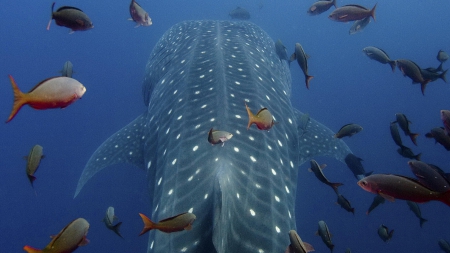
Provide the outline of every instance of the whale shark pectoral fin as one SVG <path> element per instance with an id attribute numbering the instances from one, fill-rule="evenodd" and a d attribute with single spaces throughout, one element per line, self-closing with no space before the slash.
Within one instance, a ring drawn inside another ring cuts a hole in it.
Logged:
<path id="1" fill-rule="evenodd" d="M 111 136 L 99 146 L 90 158 L 85 167 L 79 180 L 74 197 L 75 198 L 90 178 L 103 169 L 108 166 L 120 163 L 130 163 L 140 168 L 144 168 L 144 159 L 143 150 L 145 139 L 143 131 L 145 129 L 147 116 L 147 111 L 133 121 Z"/>
<path id="2" fill-rule="evenodd" d="M 334 132 L 324 125 L 320 123 L 312 118 L 311 117 L 305 129 L 301 129 L 300 123 L 298 126 L 298 132 L 303 134 L 299 136 L 299 151 L 300 149 L 299 157 L 299 165 L 300 165 L 314 157 L 321 156 L 327 156 L 332 157 L 344 163 L 345 158 L 351 151 L 344 141 L 337 138 L 333 138 Z M 299 121 L 304 113 L 297 110 L 295 110 L 297 123 Z"/>

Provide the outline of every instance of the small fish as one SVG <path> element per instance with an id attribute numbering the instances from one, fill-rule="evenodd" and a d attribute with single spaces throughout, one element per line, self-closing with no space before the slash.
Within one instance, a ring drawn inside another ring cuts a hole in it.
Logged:
<path id="1" fill-rule="evenodd" d="M 144 223 L 144 227 L 139 236 L 144 234 L 149 231 L 153 229 L 157 229 L 163 232 L 168 233 L 176 232 L 186 230 L 191 230 L 193 221 L 194 222 L 196 218 L 194 214 L 187 212 L 159 221 L 158 223 L 152 222 L 148 217 L 141 213 L 139 213 Z"/>
<path id="2" fill-rule="evenodd" d="M 365 27 L 369 24 L 371 20 L 370 16 L 360 20 L 356 20 L 351 27 L 349 31 L 349 34 L 352 35 L 363 31 Z"/>
<path id="3" fill-rule="evenodd" d="M 64 228 L 55 236 L 51 236 L 52 240 L 45 248 L 41 250 L 28 246 L 24 246 L 24 250 L 29 253 L 69 253 L 73 252 L 80 246 L 88 245 L 89 241 L 86 237 L 89 228 L 89 224 L 86 220 L 82 218 L 78 218 L 70 223 Z"/>
<path id="4" fill-rule="evenodd" d="M 448 60 L 449 59 L 449 55 L 444 51 L 443 50 L 439 50 L 438 54 L 437 55 L 437 60 L 442 63 Z"/>
<path id="5" fill-rule="evenodd" d="M 333 183 L 328 180 L 323 173 L 323 171 L 322 171 L 326 166 L 324 163 L 321 167 L 315 160 L 311 160 L 310 162 L 311 168 L 308 170 L 314 172 L 315 176 L 323 183 L 332 187 L 334 191 L 338 194 L 338 187 L 344 184 L 340 183 Z"/>
<path id="6" fill-rule="evenodd" d="M 437 79 L 441 79 L 446 83 L 447 83 L 446 74 L 448 70 L 448 69 L 442 72 L 437 72 L 436 69 L 432 68 L 428 68 L 426 69 L 422 69 L 420 70 L 422 75 L 424 79 L 427 79 L 431 81 L 429 82 L 433 82 L 437 80 Z"/>
<path id="7" fill-rule="evenodd" d="M 348 167 L 352 172 L 357 180 L 359 180 L 363 178 L 372 174 L 374 172 L 368 172 L 366 173 L 364 168 L 361 162 L 364 160 L 350 153 L 345 158 L 345 162 Z"/>
<path id="8" fill-rule="evenodd" d="M 419 207 L 417 203 L 409 201 L 406 201 L 407 205 L 408 205 L 410 210 L 414 213 L 417 218 L 419 218 L 420 224 L 421 229 L 423 225 L 427 220 L 422 217 L 420 208 Z"/>
<path id="9" fill-rule="evenodd" d="M 275 50 L 280 60 L 280 61 L 284 60 L 288 62 L 290 64 L 289 58 L 288 58 L 287 54 L 287 50 L 286 48 L 280 39 L 278 39 L 275 43 Z"/>
<path id="10" fill-rule="evenodd" d="M 402 142 L 398 129 L 397 124 L 395 122 L 391 122 L 390 125 L 390 132 L 393 139 L 396 144 L 397 145 L 401 148 L 405 146 L 402 143 Z"/>
<path id="11" fill-rule="evenodd" d="M 309 89 L 309 84 L 310 80 L 314 77 L 308 74 L 308 64 L 307 60 L 309 57 L 304 51 L 301 45 L 302 44 L 296 43 L 295 46 L 295 52 L 291 55 L 290 60 L 291 61 L 297 60 L 298 63 L 300 67 L 303 72 L 305 77 L 305 81 L 307 89 Z"/>
<path id="12" fill-rule="evenodd" d="M 62 68 L 61 73 L 63 77 L 67 77 L 71 78 L 73 74 L 73 65 L 70 61 L 66 61 L 64 64 L 63 69 Z"/>
<path id="13" fill-rule="evenodd" d="M 335 21 L 342 22 L 361 20 L 367 17 L 372 17 L 376 22 L 375 13 L 375 12 L 377 4 L 370 10 L 362 6 L 358 5 L 352 5 L 346 5 L 335 9 L 329 16 L 330 19 Z"/>
<path id="14" fill-rule="evenodd" d="M 306 242 L 303 242 L 295 230 L 290 230 L 289 232 L 290 244 L 287 248 L 285 252 L 286 253 L 305 253 L 315 251 L 315 250 L 312 245 Z"/>
<path id="15" fill-rule="evenodd" d="M 55 3 L 54 1 L 51 8 L 51 18 L 47 26 L 47 30 L 49 30 L 53 18 L 58 26 L 63 26 L 71 29 L 69 33 L 73 33 L 75 31 L 83 31 L 91 29 L 94 27 L 89 17 L 81 10 L 77 8 L 68 6 L 63 6 L 59 8 L 56 12 L 53 11 Z"/>
<path id="16" fill-rule="evenodd" d="M 218 144 L 222 143 L 222 147 L 224 145 L 225 141 L 227 141 L 233 137 L 233 134 L 230 133 L 225 131 L 213 130 L 213 128 L 211 128 L 208 134 L 208 142 L 214 145 L 214 144 Z"/>
<path id="17" fill-rule="evenodd" d="M 124 237 L 120 234 L 119 230 L 122 223 L 123 222 L 119 222 L 115 225 L 113 225 L 114 221 L 118 219 L 115 215 L 114 212 L 114 207 L 109 206 L 107 210 L 104 218 L 103 221 L 108 229 L 112 230 L 113 231 L 119 236 L 122 238 Z"/>
<path id="18" fill-rule="evenodd" d="M 310 6 L 307 12 L 310 15 L 317 15 L 322 13 L 326 11 L 332 7 L 334 5 L 337 9 L 336 0 L 320 0 L 316 2 L 311 6 Z"/>
<path id="19" fill-rule="evenodd" d="M 450 110 L 441 110 L 440 112 L 442 123 L 443 121 L 444 128 L 446 132 L 447 135 L 450 135 Z"/>
<path id="20" fill-rule="evenodd" d="M 347 124 L 342 127 L 341 128 L 333 137 L 335 138 L 339 138 L 339 139 L 347 136 L 350 137 L 358 133 L 363 129 L 360 125 L 352 123 L 351 124 Z"/>
<path id="21" fill-rule="evenodd" d="M 81 83 L 74 79 L 67 77 L 54 77 L 43 80 L 27 93 L 24 93 L 20 91 L 12 76 L 9 75 L 13 90 L 14 96 L 14 101 L 12 110 L 10 115 L 6 122 L 7 123 L 13 119 L 23 105 L 27 104 L 33 108 L 40 110 L 58 108 L 64 108 L 71 104 L 83 96 L 86 90 L 86 89 Z"/>
<path id="22" fill-rule="evenodd" d="M 416 177 L 419 182 L 430 189 L 437 192 L 444 192 L 450 190 L 450 184 L 446 174 L 440 169 L 436 166 L 432 165 L 419 161 L 409 161 L 408 164 L 411 170 Z"/>
<path id="23" fill-rule="evenodd" d="M 405 114 L 400 113 L 396 113 L 396 121 L 402 130 L 404 131 L 405 135 L 409 136 L 412 142 L 417 146 L 416 138 L 417 138 L 419 134 L 415 133 L 411 133 L 409 126 L 411 123 L 407 118 Z"/>
<path id="24" fill-rule="evenodd" d="M 386 203 L 385 202 L 385 198 L 381 197 L 383 196 L 377 195 L 376 195 L 373 200 L 373 201 L 370 206 L 367 212 L 366 211 L 366 215 L 370 215 L 368 214 L 375 209 L 378 205 Z"/>
<path id="25" fill-rule="evenodd" d="M 439 247 L 446 253 L 450 253 L 450 245 L 446 240 L 442 239 L 441 238 L 438 242 Z"/>
<path id="26" fill-rule="evenodd" d="M 331 235 L 328 228 L 327 224 L 323 221 L 321 219 L 318 224 L 318 230 L 316 234 L 320 235 L 322 240 L 331 251 L 332 253 L 334 246 L 331 240 Z"/>
<path id="27" fill-rule="evenodd" d="M 416 155 L 413 152 L 409 147 L 403 146 L 399 148 L 398 147 L 397 151 L 400 155 L 406 158 L 413 159 L 420 161 L 421 155 L 421 153 L 420 153 Z"/>
<path id="28" fill-rule="evenodd" d="M 230 10 L 229 16 L 233 19 L 247 20 L 250 19 L 250 14 L 246 9 L 239 7 L 237 7 L 237 8 L 231 11 Z"/>
<path id="29" fill-rule="evenodd" d="M 24 157 L 27 160 L 26 171 L 27 176 L 33 188 L 33 183 L 36 178 L 34 175 L 38 168 L 40 163 L 41 159 L 44 158 L 43 151 L 43 147 L 39 145 L 35 145 L 31 150 L 28 156 Z"/>
<path id="30" fill-rule="evenodd" d="M 432 129 L 431 130 L 430 132 L 425 134 L 425 137 L 430 138 L 434 138 L 435 140 L 435 142 L 439 143 L 448 151 L 450 151 L 450 137 L 446 132 L 444 128 L 437 127 Z"/>
<path id="31" fill-rule="evenodd" d="M 349 212 L 350 212 L 354 214 L 354 209 L 351 205 L 349 201 L 342 195 L 341 194 L 337 194 L 338 198 L 337 199 L 337 203 L 344 209 Z"/>
<path id="32" fill-rule="evenodd" d="M 379 48 L 371 46 L 370 46 L 363 48 L 363 52 L 371 59 L 379 62 L 383 64 L 388 64 L 390 65 L 393 72 L 395 71 L 396 66 L 396 62 L 395 60 L 391 60 L 388 55 L 385 51 Z"/>
<path id="33" fill-rule="evenodd" d="M 400 69 L 404 76 L 406 76 L 413 80 L 411 81 L 414 83 L 420 83 L 421 85 L 421 89 L 423 96 L 426 86 L 430 81 L 429 79 L 424 79 L 421 73 L 421 69 L 417 64 L 412 61 L 405 59 L 399 59 L 397 60 L 396 60 L 398 68 Z"/>
<path id="34" fill-rule="evenodd" d="M 380 225 L 379 229 L 378 230 L 378 234 L 383 241 L 385 242 L 389 242 L 393 235 L 394 231 L 394 230 L 389 231 L 389 229 L 384 225 Z"/>
<path id="35" fill-rule="evenodd" d="M 258 111 L 256 115 L 253 114 L 247 104 L 245 104 L 246 108 L 249 118 L 247 129 L 248 130 L 252 124 L 256 124 L 257 128 L 261 130 L 270 130 L 275 123 L 276 123 L 273 119 L 272 115 L 267 108 L 263 108 Z"/>
<path id="36" fill-rule="evenodd" d="M 358 185 L 365 190 L 372 193 L 378 194 L 392 202 L 396 199 L 400 199 L 412 201 L 418 203 L 423 203 L 435 200 L 440 201 L 449 206 L 450 206 L 450 190 L 442 193 L 434 191 L 430 189 L 414 179 L 403 176 L 390 174 L 375 174 L 358 181 Z"/>
<path id="37" fill-rule="evenodd" d="M 152 19 L 150 18 L 148 13 L 134 0 L 132 0 L 130 4 L 129 11 L 130 11 L 131 19 L 129 19 L 137 23 L 136 27 L 143 26 L 148 26 L 152 25 Z"/>

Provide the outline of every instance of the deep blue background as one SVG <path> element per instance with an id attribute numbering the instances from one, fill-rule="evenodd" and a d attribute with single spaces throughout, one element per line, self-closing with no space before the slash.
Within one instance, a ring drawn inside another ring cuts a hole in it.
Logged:
<path id="1" fill-rule="evenodd" d="M 303 75 L 296 63 L 292 63 L 293 92 L 292 99 L 294 106 L 336 131 L 344 124 L 354 122 L 365 127 L 362 132 L 346 141 L 355 154 L 364 159 L 365 170 L 380 173 L 394 173 L 412 176 L 406 159 L 398 155 L 389 132 L 389 122 L 394 120 L 397 112 L 405 113 L 413 123 L 410 129 L 421 134 L 416 148 L 406 137 L 402 141 L 416 153 L 421 152 L 423 161 L 435 164 L 450 172 L 450 155 L 443 147 L 424 137 L 431 128 L 442 125 L 439 115 L 440 109 L 449 109 L 450 86 L 441 80 L 431 83 L 422 97 L 419 85 L 412 85 L 410 79 L 402 77 L 398 68 L 393 74 L 389 66 L 371 60 L 362 53 L 362 48 L 370 45 L 382 48 L 394 59 L 403 58 L 411 59 L 424 68 L 437 66 L 436 54 L 440 48 L 450 53 L 450 2 L 434 0 L 424 1 L 379 1 L 377 9 L 377 21 L 370 23 L 364 32 L 351 36 L 347 34 L 351 24 L 331 22 L 327 17 L 330 12 L 312 17 L 305 12 L 314 1 L 199 1 L 138 1 L 148 11 L 153 21 L 153 26 L 134 28 L 135 24 L 129 21 L 128 1 L 74 1 L 56 2 L 56 8 L 65 5 L 77 6 L 90 16 L 95 26 L 91 31 L 68 34 L 69 30 L 52 24 L 50 31 L 45 30 L 50 14 L 51 1 L 17 1 L 5 2 L 0 9 L 2 20 L 0 31 L 0 118 L 7 120 L 12 105 L 12 93 L 7 74 L 13 75 L 22 91 L 27 91 L 42 79 L 57 75 L 66 60 L 71 60 L 74 66 L 74 77 L 86 86 L 87 92 L 81 100 L 63 110 L 37 111 L 25 106 L 9 124 L 0 124 L 0 218 L 0 252 L 20 252 L 25 244 L 42 249 L 50 240 L 49 235 L 55 234 L 73 219 L 84 216 L 91 224 L 88 237 L 92 243 L 76 252 L 145 252 L 148 236 L 136 237 L 143 226 L 137 212 L 150 213 L 152 195 L 147 189 L 145 172 L 128 165 L 117 165 L 103 171 L 91 180 L 75 200 L 73 196 L 78 179 L 87 160 L 102 142 L 145 110 L 141 90 L 144 68 L 153 46 L 166 30 L 179 21 L 198 19 L 229 19 L 227 13 L 238 5 L 251 11 L 251 21 L 262 27 L 275 40 L 280 38 L 292 54 L 295 42 L 300 42 L 309 56 L 309 73 L 315 77 L 311 81 L 310 90 L 306 90 Z M 365 213 L 374 196 L 359 188 L 354 177 L 344 164 L 325 158 L 317 158 L 319 163 L 328 163 L 325 174 L 332 181 L 345 183 L 340 190 L 356 209 L 354 216 L 337 206 L 335 194 L 307 171 L 308 165 L 300 166 L 296 216 L 299 236 L 314 245 L 318 253 L 329 251 L 315 234 L 318 220 L 325 220 L 332 234 L 336 252 L 343 252 L 349 246 L 353 252 L 439 252 L 437 242 L 440 237 L 450 241 L 450 207 L 438 202 L 420 205 L 424 217 L 429 220 L 421 230 L 418 220 L 403 201 L 383 204 L 366 217 Z M 25 162 L 23 158 L 36 143 L 42 145 L 46 156 L 36 174 L 35 195 L 25 175 Z M 123 240 L 107 229 L 101 221 L 108 206 L 114 206 L 122 225 Z M 376 233 L 380 223 L 396 230 L 390 244 L 383 243 Z M 374 0 L 338 1 L 338 5 L 357 3 L 372 9 Z M 447 61 L 443 69 L 450 67 Z"/>

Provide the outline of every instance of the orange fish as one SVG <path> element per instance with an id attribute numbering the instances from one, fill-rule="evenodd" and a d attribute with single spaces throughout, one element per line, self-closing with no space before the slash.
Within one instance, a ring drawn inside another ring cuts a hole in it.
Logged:
<path id="1" fill-rule="evenodd" d="M 33 108 L 40 110 L 56 108 L 64 108 L 71 104 L 83 96 L 86 90 L 86 88 L 79 82 L 73 78 L 65 77 L 54 77 L 43 80 L 27 93 L 24 93 L 20 91 L 15 81 L 11 75 L 9 75 L 13 90 L 14 96 L 14 101 L 12 110 L 10 115 L 6 122 L 7 123 L 13 119 L 23 105 L 27 104 Z"/>
<path id="2" fill-rule="evenodd" d="M 256 124 L 257 128 L 261 130 L 267 130 L 271 129 L 274 124 L 276 123 L 273 119 L 273 115 L 269 112 L 267 108 L 263 108 L 258 111 L 256 115 L 254 115 L 246 104 L 245 104 L 249 118 L 247 129 L 248 130 L 253 123 Z"/>
<path id="3" fill-rule="evenodd" d="M 196 218 L 194 214 L 187 212 L 159 221 L 158 223 L 152 222 L 148 217 L 141 213 L 139 213 L 144 223 L 144 227 L 139 236 L 144 234 L 149 231 L 153 229 L 157 229 L 163 232 L 168 233 L 181 231 L 186 230 L 191 230 L 192 224 Z"/>
<path id="4" fill-rule="evenodd" d="M 80 246 L 88 245 L 89 241 L 86 237 L 89 227 L 89 223 L 83 218 L 78 218 L 70 223 L 64 228 L 55 236 L 51 236 L 52 240 L 45 248 L 41 250 L 28 246 L 24 246 L 24 250 L 29 253 L 70 253 L 76 250 Z"/>

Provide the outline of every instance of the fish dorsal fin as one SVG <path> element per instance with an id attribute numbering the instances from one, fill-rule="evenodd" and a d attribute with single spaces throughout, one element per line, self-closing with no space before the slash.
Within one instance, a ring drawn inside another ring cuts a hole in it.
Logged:
<path id="1" fill-rule="evenodd" d="M 257 117 L 262 111 L 267 110 L 269 110 L 267 108 L 263 108 L 259 110 L 256 114 Z"/>
<path id="2" fill-rule="evenodd" d="M 164 219 L 159 221 L 158 223 L 169 221 L 174 219 L 178 217 L 187 213 L 188 212 L 184 212 L 184 213 L 179 214 L 175 216 Z"/>
<path id="3" fill-rule="evenodd" d="M 59 77 L 60 76 L 55 76 L 57 77 L 51 77 L 43 80 L 37 84 L 30 90 L 29 91 L 28 93 L 30 93 L 36 89 L 41 85 L 46 82 L 52 79 Z"/>
<path id="4" fill-rule="evenodd" d="M 365 7 L 360 5 L 352 4 L 350 4 L 348 5 L 341 6 L 343 7 L 348 6 L 360 8 L 366 10 L 370 10 Z"/>
<path id="5" fill-rule="evenodd" d="M 58 8 L 56 12 L 59 12 L 63 10 L 76 10 L 82 12 L 84 12 L 80 9 L 75 7 L 67 6 L 61 6 L 63 7 Z"/>

